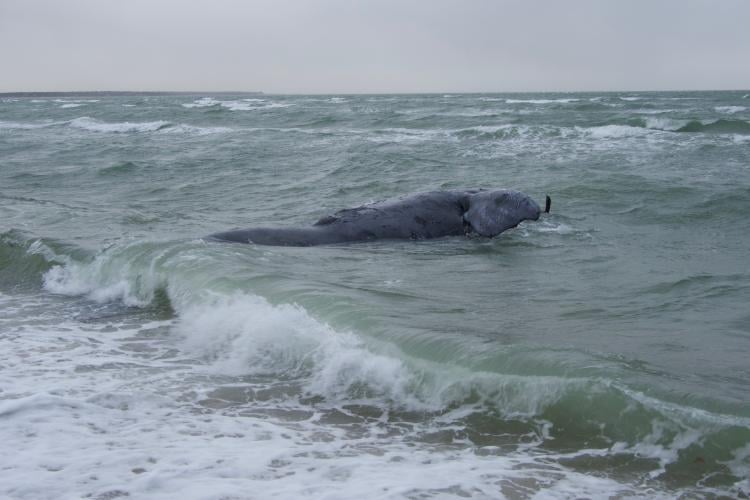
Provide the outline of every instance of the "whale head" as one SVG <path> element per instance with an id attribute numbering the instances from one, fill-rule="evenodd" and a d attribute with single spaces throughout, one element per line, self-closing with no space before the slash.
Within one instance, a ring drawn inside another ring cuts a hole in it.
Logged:
<path id="1" fill-rule="evenodd" d="M 541 210 L 538 204 L 524 193 L 511 190 L 493 190 L 491 191 L 481 191 L 469 194 L 467 201 L 468 208 L 463 215 L 464 220 L 470 227 L 472 232 L 487 237 L 493 237 L 508 229 L 515 227 L 524 220 L 538 220 Z"/>

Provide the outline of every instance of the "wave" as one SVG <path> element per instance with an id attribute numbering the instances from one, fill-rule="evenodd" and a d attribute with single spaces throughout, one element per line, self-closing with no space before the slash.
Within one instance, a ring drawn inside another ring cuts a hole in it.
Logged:
<path id="1" fill-rule="evenodd" d="M 526 125 L 508 124 L 501 124 L 499 125 L 484 125 L 453 130 L 452 129 L 451 134 L 460 138 L 468 138 L 472 137 L 482 139 L 513 139 L 529 137 L 549 137 L 561 134 L 559 127 L 545 126 L 538 126 L 534 127 Z"/>
<path id="2" fill-rule="evenodd" d="M 6 129 L 7 130 L 31 130 L 45 128 L 67 123 L 68 122 L 55 122 L 49 121 L 38 123 L 28 123 L 16 122 L 0 121 L 0 130 Z"/>
<path id="3" fill-rule="evenodd" d="M 228 127 L 209 127 L 176 123 L 161 120 L 149 122 L 107 122 L 84 116 L 67 121 L 32 123 L 25 123 L 0 121 L 0 130 L 33 130 L 65 125 L 77 129 L 100 133 L 145 133 L 149 132 L 164 133 L 179 133 L 203 135 L 232 132 L 236 130 Z"/>
<path id="4" fill-rule="evenodd" d="M 186 108 L 197 108 L 210 107 L 215 106 L 220 104 L 220 101 L 209 97 L 204 97 L 196 100 L 191 103 L 183 103 L 182 106 Z"/>
<path id="5" fill-rule="evenodd" d="M 745 111 L 747 110 L 747 107 L 743 106 L 716 106 L 718 107 L 714 107 L 715 111 L 728 114 L 733 114 Z"/>
<path id="6" fill-rule="evenodd" d="M 521 104 L 525 103 L 532 104 L 551 104 L 558 103 L 565 104 L 579 101 L 581 99 L 573 98 L 560 98 L 558 99 L 505 99 L 505 102 L 509 104 Z"/>
<path id="7" fill-rule="evenodd" d="M 100 175 L 104 176 L 129 174 L 136 171 L 140 168 L 137 164 L 129 161 L 121 162 L 107 167 L 102 168 L 96 172 Z"/>
<path id="8" fill-rule="evenodd" d="M 159 130 L 171 125 L 169 121 L 137 122 L 118 122 L 112 123 L 100 121 L 89 117 L 82 117 L 71 120 L 69 123 L 71 127 L 82 129 L 95 132 L 119 133 L 138 132 L 151 132 Z"/>
<path id="9" fill-rule="evenodd" d="M 386 342 L 357 330 L 331 326 L 300 305 L 277 299 L 275 305 L 253 291 L 233 286 L 217 275 L 217 257 L 226 258 L 233 250 L 195 242 L 137 243 L 114 247 L 87 259 L 74 259 L 42 268 L 44 288 L 51 293 L 75 296 L 84 295 L 97 302 L 119 301 L 128 306 L 146 307 L 164 293 L 177 316 L 175 331 L 179 334 L 182 350 L 205 361 L 205 370 L 215 374 L 238 376 L 265 376 L 286 380 L 298 388 L 300 396 L 319 398 L 336 407 L 355 404 L 385 406 L 395 411 L 419 411 L 447 421 L 474 414 L 501 427 L 513 421 L 535 424 L 549 422 L 549 439 L 579 440 L 577 446 L 598 447 L 603 451 L 651 458 L 660 462 L 660 469 L 689 467 L 698 454 L 715 471 L 725 470 L 721 460 L 750 444 L 750 418 L 717 413 L 660 399 L 614 380 L 611 374 L 623 371 L 619 362 L 596 359 L 601 372 L 591 375 L 591 360 L 583 362 L 579 371 L 571 367 L 569 353 L 558 367 L 556 351 L 539 347 L 506 346 L 480 363 L 458 353 L 450 360 L 436 361 L 411 349 L 407 356 L 395 340 Z"/>
<path id="10" fill-rule="evenodd" d="M 264 99 L 256 98 L 248 98 L 244 99 L 223 101 L 208 97 L 205 97 L 200 99 L 196 100 L 191 103 L 183 103 L 182 106 L 188 108 L 202 108 L 219 107 L 227 109 L 231 111 L 245 111 L 262 110 L 278 108 L 285 108 L 295 105 L 292 103 L 269 102 Z M 333 102 L 344 102 L 342 101 L 330 101 Z"/>
<path id="11" fill-rule="evenodd" d="M 148 132 L 171 133 L 183 133 L 201 135 L 232 132 L 234 129 L 226 127 L 204 127 L 185 124 L 176 124 L 166 121 L 140 122 L 105 122 L 86 117 L 81 117 L 68 122 L 70 126 L 94 132 L 111 133 L 141 133 Z"/>
<path id="12" fill-rule="evenodd" d="M 704 133 L 727 134 L 750 134 L 750 122 L 739 120 L 722 119 L 716 120 L 684 120 L 661 117 L 647 117 L 644 123 L 645 128 L 666 131 L 684 133 Z"/>
<path id="13" fill-rule="evenodd" d="M 626 125 L 606 125 L 587 128 L 582 128 L 578 129 L 595 138 L 612 138 L 635 137 L 641 137 L 653 133 L 649 130 L 641 127 L 637 127 Z"/>
<path id="14" fill-rule="evenodd" d="M 183 124 L 170 124 L 172 125 L 159 130 L 159 132 L 166 133 L 182 133 L 200 135 L 206 135 L 235 132 L 235 129 L 228 127 L 206 127 Z"/>
<path id="15" fill-rule="evenodd" d="M 750 134 L 750 123 L 742 120 L 735 120 L 719 119 L 719 120 L 707 122 L 695 120 L 689 122 L 675 131 L 678 132 L 692 132 L 725 134 L 740 134 L 745 135 Z"/>
<path id="16" fill-rule="evenodd" d="M 16 288 L 42 285 L 43 275 L 55 266 L 69 264 L 72 260 L 69 254 L 81 253 L 54 240 L 33 238 L 18 230 L 11 230 L 0 234 L 0 288 L 11 287 Z"/>

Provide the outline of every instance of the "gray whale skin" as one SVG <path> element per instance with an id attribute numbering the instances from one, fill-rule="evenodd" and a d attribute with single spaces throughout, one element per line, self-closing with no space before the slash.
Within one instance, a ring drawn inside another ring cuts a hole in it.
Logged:
<path id="1" fill-rule="evenodd" d="M 541 211 L 539 205 L 524 193 L 511 190 L 476 190 L 426 192 L 343 210 L 322 218 L 310 227 L 294 228 L 252 228 L 211 234 L 207 240 L 281 246 L 306 246 L 369 241 L 383 239 L 425 239 L 449 236 L 475 235 L 493 237 L 525 220 L 538 220 Z M 550 200 L 547 196 L 545 212 L 549 211 Z"/>

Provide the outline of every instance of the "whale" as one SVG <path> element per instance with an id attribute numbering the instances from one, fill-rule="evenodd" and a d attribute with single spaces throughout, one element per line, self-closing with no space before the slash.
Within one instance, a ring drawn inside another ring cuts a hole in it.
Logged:
<path id="1" fill-rule="evenodd" d="M 492 238 L 526 220 L 538 220 L 542 209 L 531 197 L 519 191 L 504 189 L 472 189 L 424 192 L 341 210 L 320 219 L 309 227 L 261 227 L 233 230 L 211 234 L 205 238 L 210 241 L 279 246 L 309 246 L 364 242 L 379 240 L 419 240 L 455 236 L 481 237 Z M 549 212 L 551 204 L 550 196 L 546 196 L 545 213 Z"/>

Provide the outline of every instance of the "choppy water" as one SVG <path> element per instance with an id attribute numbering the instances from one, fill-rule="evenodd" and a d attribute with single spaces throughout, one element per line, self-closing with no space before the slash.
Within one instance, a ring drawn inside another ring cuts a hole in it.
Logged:
<path id="1" fill-rule="evenodd" d="M 750 218 L 750 95 L 746 92 L 690 93 L 378 96 L 140 96 L 87 98 L 3 98 L 0 104 L 0 493 L 15 498 L 302 498 L 482 498 L 744 496 L 750 495 Z M 455 238 L 302 248 L 257 247 L 203 242 L 202 235 L 235 227 L 306 224 L 339 209 L 421 190 L 504 186 L 554 200 L 552 214 L 490 240 Z"/>

